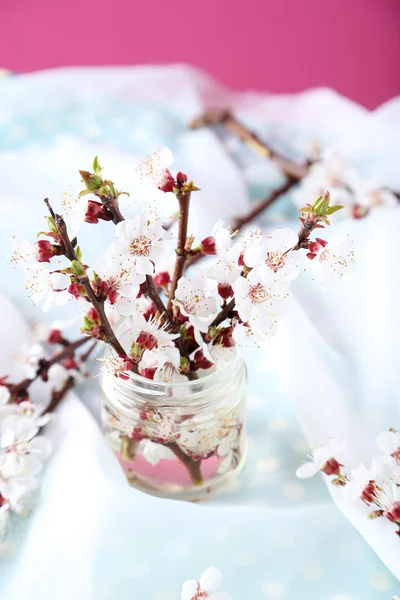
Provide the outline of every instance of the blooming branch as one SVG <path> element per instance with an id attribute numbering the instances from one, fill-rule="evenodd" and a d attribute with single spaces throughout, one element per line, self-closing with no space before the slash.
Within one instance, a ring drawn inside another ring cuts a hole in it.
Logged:
<path id="1" fill-rule="evenodd" d="M 383 517 L 395 524 L 397 528 L 396 532 L 400 537 L 400 437 L 393 429 L 380 434 L 377 439 L 377 446 L 384 454 L 377 456 L 372 462 L 371 467 L 367 468 L 361 463 L 355 468 L 347 469 L 335 458 L 346 450 L 346 443 L 331 439 L 326 445 L 319 446 L 312 451 L 311 462 L 306 462 L 298 468 L 296 473 L 299 478 L 308 478 L 320 472 L 331 478 L 331 483 L 341 488 L 343 498 L 346 502 L 353 503 L 360 500 L 366 505 L 376 507 L 369 515 L 370 519 Z"/>
<path id="2" fill-rule="evenodd" d="M 329 188 L 336 204 L 344 204 L 348 209 L 347 214 L 356 219 L 365 217 L 373 207 L 382 205 L 393 206 L 400 200 L 400 193 L 381 184 L 375 179 L 364 179 L 355 170 L 350 168 L 341 156 L 336 153 L 328 151 L 313 160 L 309 160 L 301 165 L 280 154 L 234 117 L 230 110 L 223 109 L 210 110 L 190 124 L 191 129 L 196 129 L 206 126 L 223 127 L 238 138 L 252 150 L 256 155 L 272 160 L 279 167 L 281 171 L 291 179 L 300 183 L 293 195 L 293 199 L 301 206 L 305 198 L 319 196 Z M 272 201 L 277 200 L 274 196 Z"/>

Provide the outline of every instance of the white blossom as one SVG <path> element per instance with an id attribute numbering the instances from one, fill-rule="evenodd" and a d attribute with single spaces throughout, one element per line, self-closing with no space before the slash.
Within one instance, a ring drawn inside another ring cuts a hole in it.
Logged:
<path id="1" fill-rule="evenodd" d="M 65 274 L 56 272 L 50 273 L 41 265 L 34 265 L 32 266 L 27 266 L 24 271 L 27 279 L 25 286 L 30 293 L 32 301 L 36 304 L 45 299 L 43 310 L 45 313 L 49 310 L 53 302 L 58 305 L 64 304 L 70 300 L 71 296 L 66 290 L 69 285 L 70 281 L 69 277 Z"/>
<path id="2" fill-rule="evenodd" d="M 218 221 L 214 226 L 211 231 L 211 235 L 214 239 L 216 248 L 216 253 L 220 255 L 224 254 L 228 251 L 231 246 L 232 242 L 232 231 L 230 227 L 223 227 L 223 221 Z"/>
<path id="3" fill-rule="evenodd" d="M 353 468 L 347 476 L 349 480 L 342 489 L 343 498 L 348 502 L 353 503 L 360 498 L 365 488 L 368 486 L 369 482 L 375 480 L 377 471 L 375 460 L 373 461 L 370 469 L 367 469 L 361 462 L 358 468 Z"/>
<path id="4" fill-rule="evenodd" d="M 272 271 L 264 265 L 251 270 L 247 277 L 239 277 L 233 285 L 235 295 L 236 307 L 240 317 L 244 323 L 249 323 L 253 331 L 257 331 L 262 332 L 266 336 L 270 330 L 272 334 L 277 321 L 277 314 L 283 310 L 288 291 L 287 285 L 283 283 L 277 284 L 273 278 Z"/>
<path id="5" fill-rule="evenodd" d="M 346 448 L 346 442 L 333 439 L 331 439 L 327 444 L 318 446 L 312 450 L 311 462 L 306 462 L 297 469 L 296 474 L 298 478 L 308 478 L 313 476 L 323 469 L 327 462 L 344 452 Z"/>
<path id="6" fill-rule="evenodd" d="M 394 431 L 389 430 L 383 432 L 378 435 L 376 442 L 378 449 L 385 454 L 389 455 L 391 457 L 395 460 L 400 460 L 400 437 L 399 433 Z"/>
<path id="7" fill-rule="evenodd" d="M 218 591 L 222 582 L 222 573 L 214 567 L 210 567 L 200 576 L 200 581 L 190 580 L 183 583 L 181 594 L 181 600 L 232 600 L 228 594 Z"/>
<path id="8" fill-rule="evenodd" d="M 138 164 L 137 169 L 141 176 L 149 177 L 157 187 L 162 187 L 165 180 L 167 168 L 173 163 L 173 154 L 169 148 L 164 147 L 164 148 L 154 151 L 151 155 L 147 157 Z"/>
<path id="9" fill-rule="evenodd" d="M 223 256 L 210 265 L 203 266 L 202 273 L 208 278 L 214 280 L 221 284 L 232 285 L 241 274 L 243 268 L 239 266 L 238 261 L 241 249 L 240 246 L 235 244 L 226 251 Z"/>
<path id="10" fill-rule="evenodd" d="M 349 187 L 349 182 L 354 176 L 355 172 L 349 166 L 345 158 L 339 153 L 333 150 L 328 150 L 323 153 L 320 160 L 312 164 L 309 169 L 308 174 L 302 179 L 292 195 L 293 200 L 297 206 L 301 207 L 310 202 L 310 199 L 317 198 L 327 190 L 329 190 L 332 203 L 345 206 L 350 208 L 354 203 L 353 193 Z"/>
<path id="11" fill-rule="evenodd" d="M 170 238 L 170 234 L 163 228 L 160 220 L 151 215 L 140 214 L 134 218 L 122 221 L 116 226 L 116 240 L 112 247 L 112 269 L 116 277 L 120 277 L 124 270 L 134 268 L 142 277 L 140 283 L 145 282 L 145 276 L 153 274 L 156 262 L 168 251 L 168 246 L 165 240 Z"/>
<path id="12" fill-rule="evenodd" d="M 292 230 L 287 228 L 273 231 L 271 235 L 265 236 L 264 238 L 254 237 L 248 248 L 245 250 L 243 258 L 246 265 L 251 268 L 266 265 L 274 275 L 274 279 L 280 281 L 290 281 L 296 278 L 299 272 L 299 262 L 300 258 L 298 252 L 290 252 L 291 248 L 295 247 L 298 242 L 298 234 Z"/>
<path id="13" fill-rule="evenodd" d="M 154 381 L 165 383 L 180 383 L 187 382 L 187 377 L 180 373 L 180 351 L 174 346 L 158 346 L 151 350 L 146 350 L 143 354 L 140 363 L 140 369 L 155 369 Z"/>
<path id="14" fill-rule="evenodd" d="M 153 316 L 147 320 L 145 318 L 139 311 L 135 311 L 130 320 L 130 333 L 134 342 L 140 341 L 141 333 L 143 338 L 146 338 L 147 343 L 163 346 L 169 345 L 173 343 L 173 340 L 179 337 L 179 333 L 173 333 L 168 330 L 168 322 L 163 323 L 160 317 Z"/>
<path id="15" fill-rule="evenodd" d="M 320 243 L 317 253 L 311 261 L 312 267 L 322 283 L 327 283 L 335 278 L 342 278 L 344 274 L 348 271 L 350 266 L 355 262 L 354 256 L 353 241 L 349 238 L 326 243 L 323 247 Z"/>
<path id="16" fill-rule="evenodd" d="M 217 300 L 217 289 L 216 282 L 203 277 L 187 278 L 183 276 L 179 281 L 175 294 L 174 304 L 179 307 L 182 314 L 188 318 L 191 325 L 203 332 L 207 332 L 208 328 L 215 317 L 218 313 Z"/>
<path id="17" fill-rule="evenodd" d="M 112 263 L 111 259 L 104 269 L 99 268 L 99 274 L 102 280 L 106 282 L 110 289 L 108 300 L 111 303 L 110 295 L 115 294 L 118 298 L 112 304 L 119 315 L 126 316 L 131 315 L 135 308 L 135 301 L 139 292 L 139 287 L 143 280 L 143 274 L 139 273 L 133 268 L 118 268 L 118 272 L 116 272 L 116 262 Z"/>

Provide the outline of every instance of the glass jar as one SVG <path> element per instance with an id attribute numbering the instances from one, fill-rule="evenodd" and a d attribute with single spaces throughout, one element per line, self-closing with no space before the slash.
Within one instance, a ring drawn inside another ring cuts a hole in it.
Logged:
<path id="1" fill-rule="evenodd" d="M 130 372 L 126 381 L 103 370 L 100 378 L 102 393 L 102 418 L 104 435 L 117 457 L 131 485 L 146 492 L 163 497 L 196 501 L 221 489 L 243 466 L 245 445 L 245 408 L 247 372 L 243 361 L 236 353 L 232 359 L 217 370 L 195 380 L 182 383 L 158 383 Z"/>

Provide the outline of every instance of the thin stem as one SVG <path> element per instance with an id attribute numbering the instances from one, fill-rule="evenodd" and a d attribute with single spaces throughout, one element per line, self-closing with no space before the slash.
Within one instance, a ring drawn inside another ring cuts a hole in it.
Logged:
<path id="1" fill-rule="evenodd" d="M 53 365 L 72 355 L 78 348 L 89 341 L 90 337 L 83 337 L 71 343 L 62 350 L 54 355 L 50 360 L 41 360 L 37 370 L 35 376 L 31 378 L 27 378 L 16 384 L 12 385 L 9 389 L 11 395 L 15 396 L 21 392 L 26 390 L 30 385 Z"/>
<path id="2" fill-rule="evenodd" d="M 162 300 L 155 287 L 153 279 L 150 275 L 146 275 L 146 288 L 145 293 L 152 301 L 156 307 L 162 318 L 164 314 L 164 316 L 170 323 L 171 319 L 170 316 Z"/>
<path id="3" fill-rule="evenodd" d="M 235 309 L 235 299 L 233 298 L 229 303 L 225 305 L 213 321 L 210 326 L 211 327 L 215 327 L 221 324 L 225 319 L 229 317 L 230 313 Z"/>
<path id="4" fill-rule="evenodd" d="M 201 472 L 201 460 L 196 461 L 189 456 L 184 453 L 176 442 L 170 442 L 164 445 L 169 448 L 187 469 L 189 473 L 191 479 L 194 484 L 198 486 L 202 485 L 204 482 Z"/>
<path id="5" fill-rule="evenodd" d="M 96 340 L 94 340 L 92 344 L 85 353 L 83 353 L 80 357 L 81 362 L 86 362 L 97 345 L 98 341 Z"/>
<path id="6" fill-rule="evenodd" d="M 188 223 L 190 199 L 191 193 L 187 192 L 178 195 L 177 197 L 179 204 L 179 220 L 175 267 L 172 282 L 170 288 L 168 307 L 168 312 L 172 314 L 173 299 L 174 299 L 179 280 L 183 275 L 187 257 L 186 252 L 186 247 Z"/>
<path id="7" fill-rule="evenodd" d="M 271 205 L 282 195 L 289 191 L 297 182 L 296 178 L 290 177 L 287 181 L 278 188 L 272 192 L 270 194 L 267 198 L 255 206 L 250 212 L 245 215 L 238 217 L 233 221 L 232 226 L 232 230 L 239 230 L 252 221 Z"/>
<path id="8" fill-rule="evenodd" d="M 106 337 L 104 341 L 112 346 L 118 355 L 125 355 L 126 353 L 124 349 L 116 337 L 105 313 L 104 302 L 98 299 L 91 286 L 90 281 L 86 273 L 85 275 L 77 276 L 78 281 L 84 288 L 89 300 L 99 315 L 102 324 L 102 328 Z M 48 199 L 44 200 L 49 209 L 50 213 L 55 220 L 59 234 L 61 238 L 64 248 L 66 257 L 71 261 L 78 261 L 73 245 L 68 234 L 65 222 L 62 216 L 55 214 Z"/>
<path id="9" fill-rule="evenodd" d="M 111 213 L 113 217 L 113 223 L 116 224 L 125 220 L 119 208 L 118 198 L 114 197 L 110 194 L 106 199 L 101 198 L 103 204 Z"/>
<path id="10" fill-rule="evenodd" d="M 261 140 L 255 133 L 251 131 L 234 117 L 230 111 L 225 109 L 215 109 L 207 112 L 203 115 L 190 123 L 191 129 L 197 129 L 206 126 L 210 126 L 221 125 L 225 127 L 233 134 L 245 143 L 250 149 L 263 158 L 268 158 L 275 162 L 285 174 L 296 180 L 302 179 L 308 173 L 309 165 L 300 165 L 288 159 L 277 152 L 271 147 Z"/>
<path id="11" fill-rule="evenodd" d="M 45 412 L 52 412 L 65 396 L 75 385 L 75 379 L 71 376 L 66 379 L 63 384 L 59 391 L 53 390 L 52 393 L 51 399 L 49 404 L 46 408 Z"/>

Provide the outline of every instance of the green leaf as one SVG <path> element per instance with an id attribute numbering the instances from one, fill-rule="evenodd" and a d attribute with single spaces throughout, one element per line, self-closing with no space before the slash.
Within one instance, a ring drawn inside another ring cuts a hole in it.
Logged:
<path id="1" fill-rule="evenodd" d="M 90 319 L 85 315 L 83 318 L 84 325 L 82 328 L 82 329 L 87 330 L 91 330 L 94 324 L 91 319 Z"/>
<path id="2" fill-rule="evenodd" d="M 50 232 L 55 233 L 57 232 L 57 226 L 53 217 L 49 216 L 50 217 L 46 217 L 47 222 L 48 226 Z"/>
<path id="3" fill-rule="evenodd" d="M 97 284 L 97 282 L 99 278 L 99 276 L 96 271 L 92 270 L 93 274 L 93 279 Z"/>
<path id="4" fill-rule="evenodd" d="M 90 193 L 92 193 L 87 189 L 80 191 L 78 195 L 79 199 L 80 198 Z"/>
<path id="5" fill-rule="evenodd" d="M 330 215 L 344 208 L 344 206 L 340 205 L 332 205 L 334 206 L 330 206 L 327 211 L 327 214 Z"/>
<path id="6" fill-rule="evenodd" d="M 95 174 L 101 175 L 103 170 L 99 163 L 98 156 L 96 156 L 93 161 L 93 170 Z"/>
<path id="7" fill-rule="evenodd" d="M 71 263 L 71 267 L 74 273 L 77 277 L 81 276 L 85 274 L 85 270 L 84 267 L 81 262 L 77 261 L 78 260 L 73 260 Z"/>
<path id="8" fill-rule="evenodd" d="M 90 192 L 93 192 L 99 189 L 103 183 L 102 177 L 97 174 L 93 174 L 88 172 L 89 171 L 79 171 L 80 174 L 82 178 L 82 180 L 86 187 Z"/>
<path id="9" fill-rule="evenodd" d="M 77 246 L 75 250 L 75 253 L 79 262 L 80 261 L 82 260 L 82 252 L 80 248 L 80 246 Z"/>

